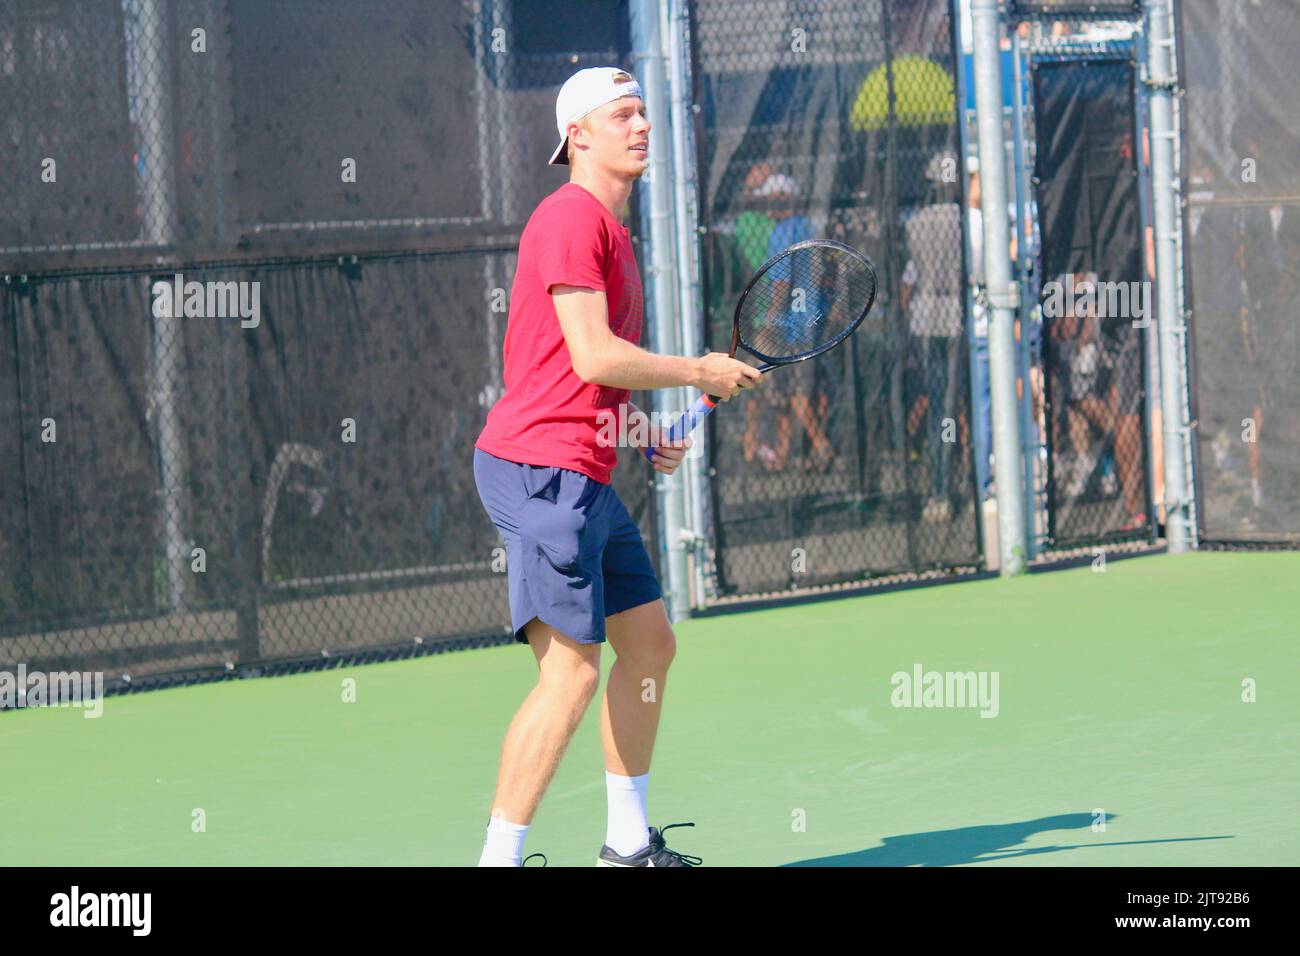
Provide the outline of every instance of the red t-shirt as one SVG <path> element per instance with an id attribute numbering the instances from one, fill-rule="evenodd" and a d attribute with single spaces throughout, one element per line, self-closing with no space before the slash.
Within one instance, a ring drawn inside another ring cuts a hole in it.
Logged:
<path id="1" fill-rule="evenodd" d="M 521 236 L 516 273 L 512 287 L 504 349 L 504 393 L 491 410 L 475 446 L 500 458 L 521 463 L 568 468 L 607 484 L 616 465 L 616 448 L 598 441 L 598 434 L 610 413 L 597 419 L 601 409 L 617 409 L 630 398 L 630 390 L 587 384 L 575 373 L 549 290 L 557 284 L 603 290 L 607 296 L 609 324 L 615 335 L 639 345 L 643 320 L 643 292 L 629 233 L 595 196 L 579 185 L 567 183 L 544 199 L 531 216 Z"/>

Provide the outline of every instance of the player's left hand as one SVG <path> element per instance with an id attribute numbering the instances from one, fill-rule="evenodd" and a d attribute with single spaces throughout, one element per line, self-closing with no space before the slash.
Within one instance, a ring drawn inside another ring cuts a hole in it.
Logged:
<path id="1" fill-rule="evenodd" d="M 630 444 L 639 452 L 643 452 L 647 447 L 655 449 L 651 462 L 655 470 L 670 475 L 674 473 L 685 458 L 687 450 L 693 446 L 693 440 L 688 436 L 676 441 L 667 441 L 664 434 L 666 429 L 652 423 L 651 419 L 642 410 L 634 409 L 629 414 L 627 421 L 627 434 Z"/>
<path id="2" fill-rule="evenodd" d="M 681 464 L 685 457 L 688 449 L 694 444 L 689 436 L 674 441 L 660 440 L 656 434 L 652 444 L 655 449 L 651 462 L 655 470 L 670 475 L 674 473 Z"/>

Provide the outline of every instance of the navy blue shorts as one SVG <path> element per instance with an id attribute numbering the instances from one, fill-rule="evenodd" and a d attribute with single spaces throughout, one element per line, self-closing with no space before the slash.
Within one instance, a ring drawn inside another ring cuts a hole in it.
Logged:
<path id="1" fill-rule="evenodd" d="M 571 469 L 509 462 L 475 447 L 474 472 L 479 498 L 506 543 L 509 602 L 515 641 L 527 643 L 523 627 L 535 617 L 581 644 L 605 642 L 605 617 L 660 599 L 662 593 L 639 530 L 612 487 Z"/>

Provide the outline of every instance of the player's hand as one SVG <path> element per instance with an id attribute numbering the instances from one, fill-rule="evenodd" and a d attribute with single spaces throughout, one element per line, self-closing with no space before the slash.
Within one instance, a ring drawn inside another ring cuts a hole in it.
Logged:
<path id="1" fill-rule="evenodd" d="M 742 390 L 756 386 L 761 380 L 761 373 L 756 369 L 724 353 L 712 352 L 699 359 L 699 370 L 694 385 L 706 394 L 719 397 L 722 401 L 727 401 Z"/>
<path id="2" fill-rule="evenodd" d="M 667 475 L 673 474 L 680 466 L 693 442 L 689 435 L 675 441 L 668 441 L 656 430 L 652 435 L 651 445 L 655 450 L 651 460 L 654 469 Z"/>

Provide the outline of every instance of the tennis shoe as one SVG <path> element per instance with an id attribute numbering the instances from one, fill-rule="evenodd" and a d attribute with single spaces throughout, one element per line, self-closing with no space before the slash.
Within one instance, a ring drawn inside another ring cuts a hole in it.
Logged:
<path id="1" fill-rule="evenodd" d="M 607 845 L 603 846 L 598 857 L 597 866 L 630 867 L 686 867 L 699 866 L 702 862 L 701 858 L 677 852 L 666 847 L 663 834 L 668 829 L 680 826 L 694 826 L 694 823 L 671 824 L 661 830 L 655 827 L 649 827 L 649 845 L 631 856 L 621 856 Z"/>

